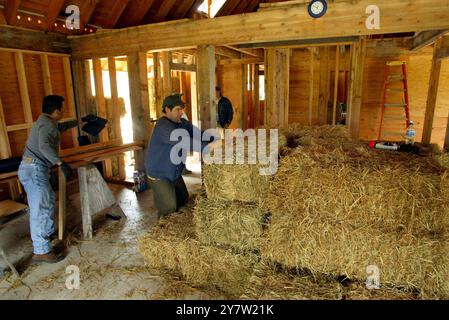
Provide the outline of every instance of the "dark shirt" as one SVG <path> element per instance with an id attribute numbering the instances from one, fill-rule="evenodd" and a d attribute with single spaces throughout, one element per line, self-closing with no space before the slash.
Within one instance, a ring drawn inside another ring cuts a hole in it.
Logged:
<path id="1" fill-rule="evenodd" d="M 196 151 L 199 152 L 209 143 L 201 141 L 202 133 L 199 129 L 183 118 L 180 123 L 174 122 L 164 116 L 157 121 L 150 141 L 145 161 L 145 166 L 146 172 L 151 178 L 168 180 L 174 182 L 181 176 L 185 166 L 185 160 L 188 152 Z M 186 129 L 184 139 L 180 138 L 174 141 L 170 141 L 170 136 L 175 129 Z M 178 164 L 172 162 L 170 156 L 172 150 L 175 146 L 180 147 L 177 154 L 184 160 Z M 180 141 L 186 141 L 189 143 L 181 145 Z"/>
<path id="2" fill-rule="evenodd" d="M 31 129 L 31 133 L 27 141 L 24 152 L 23 157 L 27 157 L 35 159 L 43 165 L 50 167 L 54 165 L 59 161 L 60 132 L 62 132 L 77 126 L 77 121 L 71 121 L 63 123 L 58 123 L 52 120 L 50 116 L 46 114 L 42 114 L 38 119 Z"/>
<path id="3" fill-rule="evenodd" d="M 217 122 L 222 128 L 226 128 L 232 123 L 233 117 L 233 109 L 231 101 L 227 98 L 225 97 L 221 97 L 218 102 L 217 118 Z"/>

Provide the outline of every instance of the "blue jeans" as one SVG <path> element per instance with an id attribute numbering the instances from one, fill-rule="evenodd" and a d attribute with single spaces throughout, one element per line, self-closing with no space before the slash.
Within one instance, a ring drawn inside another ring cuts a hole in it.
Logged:
<path id="1" fill-rule="evenodd" d="M 46 254 L 50 252 L 50 244 L 49 237 L 55 232 L 54 219 L 55 202 L 56 200 L 55 194 L 50 184 L 50 169 L 47 167 L 36 162 L 28 163 L 22 162 L 19 168 L 18 175 L 20 181 L 24 187 L 27 194 L 29 209 L 30 207 L 30 228 L 34 251 L 34 254 Z"/>

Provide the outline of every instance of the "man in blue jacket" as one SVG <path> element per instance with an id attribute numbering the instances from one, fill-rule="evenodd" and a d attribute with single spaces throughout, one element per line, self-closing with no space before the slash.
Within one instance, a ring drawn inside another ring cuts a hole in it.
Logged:
<path id="1" fill-rule="evenodd" d="M 152 182 L 154 201 L 160 218 L 174 212 L 176 212 L 188 202 L 189 195 L 185 184 L 182 175 L 185 165 L 184 161 L 178 164 L 171 157 L 173 148 L 180 146 L 180 141 L 175 139 L 171 139 L 172 131 L 179 129 L 184 129 L 190 140 L 187 147 L 178 150 L 179 156 L 185 159 L 187 153 L 193 151 L 201 152 L 208 142 L 201 142 L 202 135 L 200 130 L 192 125 L 190 122 L 183 118 L 183 109 L 185 104 L 181 98 L 182 94 L 172 94 L 164 99 L 162 110 L 164 114 L 157 122 L 150 141 L 146 157 L 145 164 L 146 173 Z"/>

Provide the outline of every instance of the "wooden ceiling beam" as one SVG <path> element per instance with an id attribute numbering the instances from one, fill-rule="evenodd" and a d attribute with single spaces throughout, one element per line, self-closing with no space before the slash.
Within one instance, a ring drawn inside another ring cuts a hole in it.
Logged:
<path id="1" fill-rule="evenodd" d="M 65 0 L 52 0 L 49 5 L 46 16 L 46 26 L 44 30 L 49 31 L 53 30 L 54 26 L 54 24 L 59 16 L 60 13 L 65 3 Z"/>
<path id="2" fill-rule="evenodd" d="M 84 0 L 82 5 L 80 8 L 80 32 L 84 32 L 84 28 L 86 27 L 90 20 L 95 10 L 98 0 Z"/>
<path id="3" fill-rule="evenodd" d="M 147 14 L 155 3 L 157 0 L 132 0 L 128 5 L 117 22 L 116 26 L 121 27 L 137 26 L 143 21 Z"/>
<path id="4" fill-rule="evenodd" d="M 164 21 L 170 11 L 173 7 L 176 1 L 177 0 L 165 0 L 160 3 L 159 9 L 155 10 L 155 14 L 150 17 L 149 16 L 149 21 L 155 23 Z"/>
<path id="5" fill-rule="evenodd" d="M 4 15 L 6 20 L 8 24 L 13 26 L 17 24 L 17 13 L 22 1 L 20 0 L 6 0 L 4 10 Z"/>
<path id="6" fill-rule="evenodd" d="M 128 5 L 130 1 L 131 0 L 116 0 L 113 5 L 107 20 L 102 27 L 107 28 L 114 28 L 121 16 L 124 11 Z"/>
<path id="7" fill-rule="evenodd" d="M 320 19 L 312 19 L 304 8 L 292 8 L 288 10 L 280 9 L 201 20 L 183 20 L 111 31 L 98 34 L 70 38 L 74 56 L 102 56 L 126 54 L 130 52 L 171 50 L 203 45 L 230 45 L 266 43 L 270 42 L 327 39 L 343 37 L 449 29 L 449 0 L 414 0 L 411 6 L 409 1 L 395 0 L 379 2 L 378 6 L 382 13 L 382 29 L 367 29 L 363 22 L 367 19 L 366 8 L 373 1 L 369 0 L 360 0 L 356 2 L 337 2 L 328 4 L 330 14 L 326 15 Z M 398 19 L 397 12 L 402 12 Z M 419 18 L 420 24 L 415 23 Z"/>
<path id="8" fill-rule="evenodd" d="M 194 12 L 197 12 L 197 10 L 200 5 L 203 1 L 204 0 L 196 0 L 192 5 L 185 15 L 186 18 L 191 17 L 192 17 Z"/>

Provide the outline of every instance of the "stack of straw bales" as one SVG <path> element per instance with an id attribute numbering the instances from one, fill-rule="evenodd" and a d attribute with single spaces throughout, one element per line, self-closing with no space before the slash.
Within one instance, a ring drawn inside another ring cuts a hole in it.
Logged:
<path id="1" fill-rule="evenodd" d="M 253 267 L 257 260 L 257 256 L 250 254 L 239 254 L 226 248 L 204 245 L 198 239 L 193 221 L 193 214 L 188 212 L 180 214 L 174 214 L 159 221 L 156 226 L 139 241 L 139 250 L 143 254 L 146 264 L 155 272 L 167 271 L 178 273 L 191 284 L 209 290 L 219 290 L 233 297 L 237 297 L 243 293 L 252 273 Z"/>
<path id="2" fill-rule="evenodd" d="M 278 173 L 271 182 L 270 191 L 265 203 L 272 215 L 270 225 L 262 247 L 262 256 L 266 259 L 277 262 L 291 268 L 307 268 L 313 272 L 364 280 L 367 276 L 367 267 L 373 265 L 379 267 L 381 283 L 420 289 L 426 294 L 439 297 L 449 297 L 449 253 L 447 249 L 449 242 L 449 180 L 445 171 L 433 158 L 392 152 L 366 150 L 363 146 L 352 143 L 345 134 L 339 135 L 337 131 L 327 130 L 317 134 L 318 129 L 303 129 L 312 131 L 306 143 L 299 141 L 301 135 L 293 129 L 286 133 L 291 146 L 292 140 L 297 142 L 281 161 Z"/>

